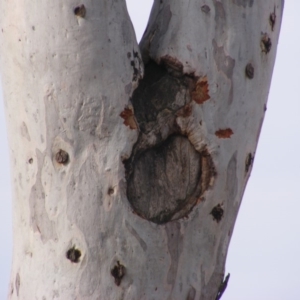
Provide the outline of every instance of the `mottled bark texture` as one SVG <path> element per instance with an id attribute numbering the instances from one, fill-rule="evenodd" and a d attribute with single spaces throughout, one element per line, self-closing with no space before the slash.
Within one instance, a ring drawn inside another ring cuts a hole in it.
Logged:
<path id="1" fill-rule="evenodd" d="M 242 197 L 251 169 L 265 111 L 282 17 L 283 4 L 281 0 L 252 1 L 248 0 L 193 0 L 189 1 L 155 0 L 147 28 L 139 47 L 123 0 L 76 2 L 2 0 L 1 5 L 1 71 L 8 128 L 13 182 L 14 248 L 9 299 L 179 299 L 215 299 L 223 280 L 227 250 Z"/>

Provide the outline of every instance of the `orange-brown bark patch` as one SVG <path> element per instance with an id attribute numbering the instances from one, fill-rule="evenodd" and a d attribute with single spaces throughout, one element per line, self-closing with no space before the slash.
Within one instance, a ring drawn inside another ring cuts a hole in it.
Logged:
<path id="1" fill-rule="evenodd" d="M 192 98 L 196 103 L 201 104 L 210 99 L 209 91 L 209 87 L 206 75 L 205 77 L 200 78 L 197 82 L 194 91 L 191 93 L 192 97 Z"/>
<path id="2" fill-rule="evenodd" d="M 233 133 L 232 129 L 228 128 L 224 129 L 220 129 L 214 133 L 216 134 L 215 135 L 220 138 L 230 138 Z"/>
<path id="3" fill-rule="evenodd" d="M 124 122 L 123 123 L 131 129 L 137 129 L 138 126 L 137 125 L 134 115 L 133 109 L 129 108 L 125 108 L 120 114 L 120 118 L 121 116 L 124 120 Z"/>

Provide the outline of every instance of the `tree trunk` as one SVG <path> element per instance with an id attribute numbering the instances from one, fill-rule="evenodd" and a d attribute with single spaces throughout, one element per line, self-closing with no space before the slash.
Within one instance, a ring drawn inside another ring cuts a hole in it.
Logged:
<path id="1" fill-rule="evenodd" d="M 251 169 L 265 110 L 275 57 L 283 8 L 283 0 L 179 1 L 155 0 L 148 25 L 139 48 L 126 8 L 125 1 L 87 1 L 82 4 L 71 1 L 30 1 L 2 0 L 1 5 L 1 70 L 9 137 L 13 181 L 14 247 L 9 299 L 214 299 L 221 296 L 227 250 L 242 197 Z"/>

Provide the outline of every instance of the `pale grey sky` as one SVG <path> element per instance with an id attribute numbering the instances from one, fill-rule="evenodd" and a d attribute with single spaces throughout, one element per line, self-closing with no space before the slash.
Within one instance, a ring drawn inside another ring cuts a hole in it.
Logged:
<path id="1" fill-rule="evenodd" d="M 300 41 L 299 24 L 300 0 L 286 0 L 284 15 L 273 78 L 269 98 L 268 107 L 255 159 L 254 167 L 242 203 L 229 250 L 227 261 L 226 271 L 231 273 L 229 285 L 221 300 L 292 300 L 299 299 L 300 279 L 299 271 L 300 267 L 300 197 L 299 193 L 300 181 L 300 161 L 298 157 L 300 149 L 300 94 L 298 90 L 300 86 Z M 6 299 L 11 261 L 12 240 L 11 235 L 11 200 L 8 149 L 4 118 L 2 98 L 0 104 L 0 138 L 1 142 L 0 153 L 0 186 L 1 198 L 0 221 L 0 237 L 3 243 L 0 258 L 0 299 Z M 152 0 L 126 0 L 139 40 L 145 28 Z"/>

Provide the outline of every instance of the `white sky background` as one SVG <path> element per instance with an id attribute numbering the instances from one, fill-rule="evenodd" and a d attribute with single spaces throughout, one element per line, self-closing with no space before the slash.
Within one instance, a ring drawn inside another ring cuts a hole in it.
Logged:
<path id="1" fill-rule="evenodd" d="M 300 161 L 299 157 L 300 147 L 300 88 L 300 0 L 286 0 L 279 44 L 266 116 L 262 130 L 253 168 L 236 224 L 227 259 L 226 271 L 231 273 L 229 284 L 221 300 L 295 300 L 300 298 L 300 198 L 299 194 L 300 180 Z M 11 261 L 12 242 L 11 231 L 11 198 L 8 149 L 2 99 L 0 99 L 0 196 L 0 238 L 1 242 L 0 269 L 0 299 L 6 299 Z M 138 40 L 141 38 L 147 22 L 152 0 L 127 0 L 129 12 L 135 27 Z"/>

